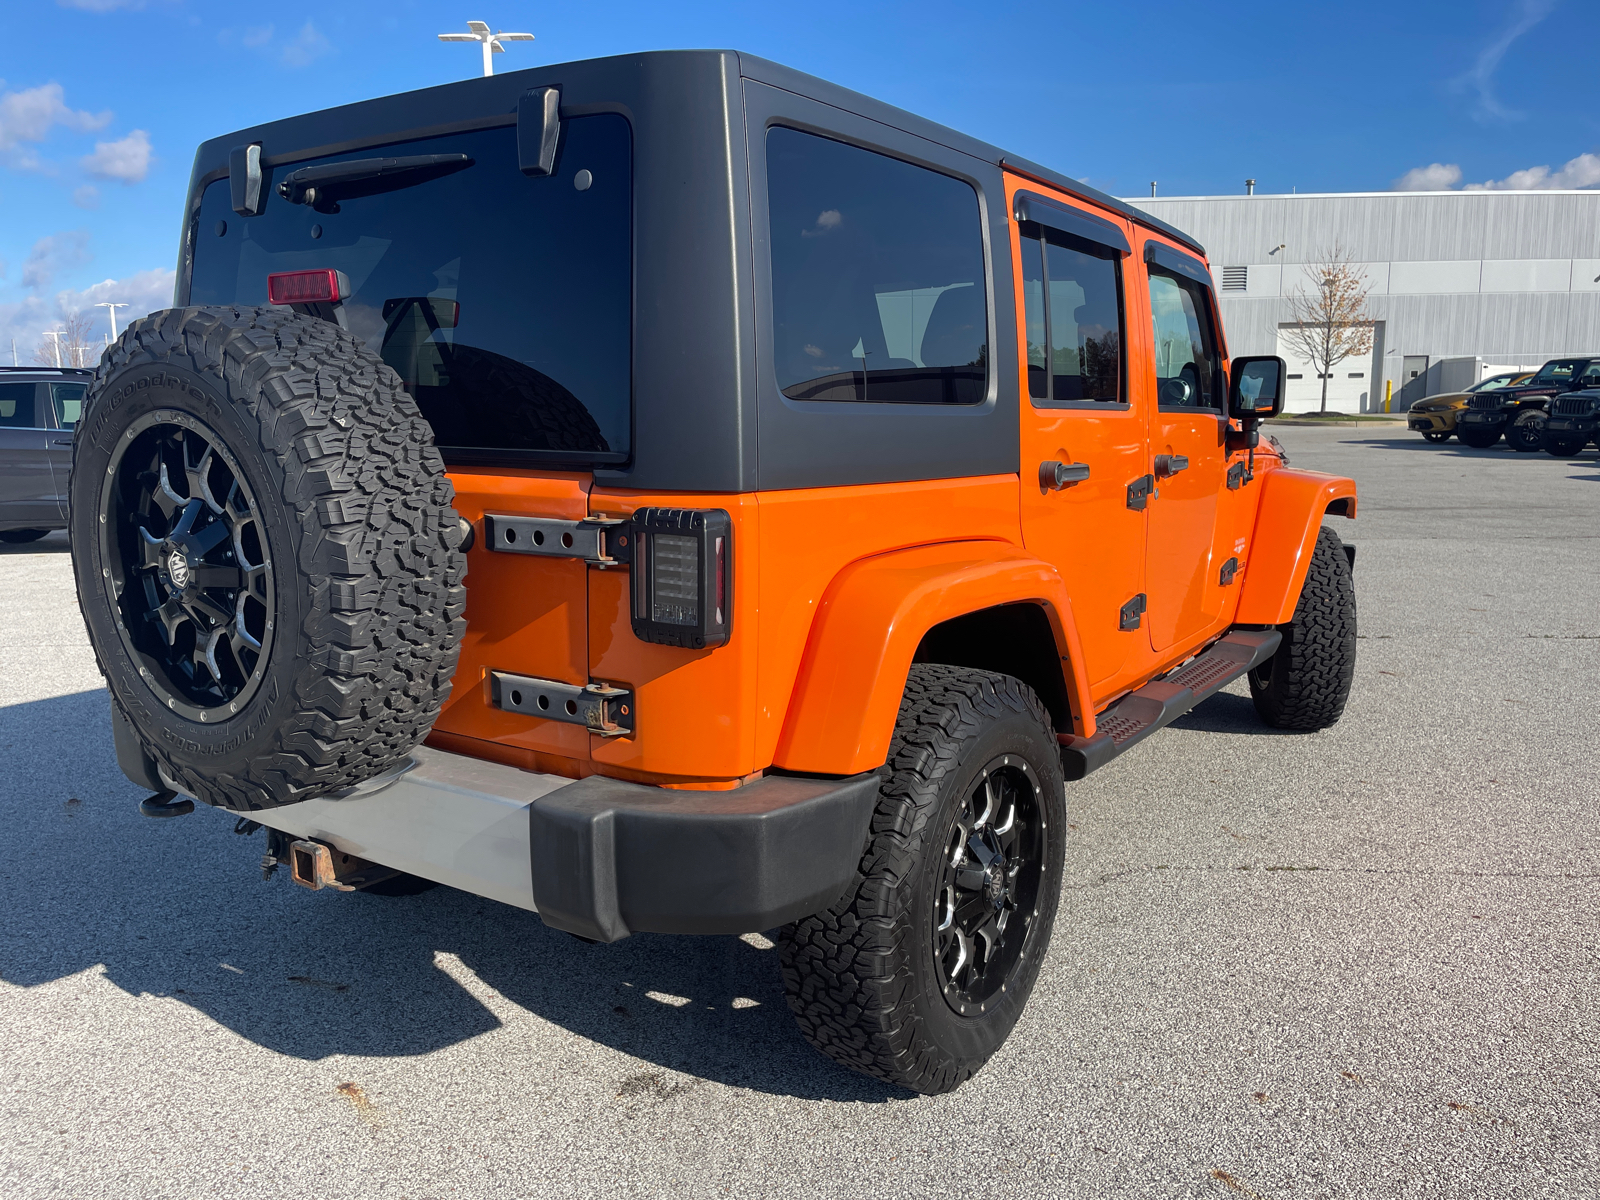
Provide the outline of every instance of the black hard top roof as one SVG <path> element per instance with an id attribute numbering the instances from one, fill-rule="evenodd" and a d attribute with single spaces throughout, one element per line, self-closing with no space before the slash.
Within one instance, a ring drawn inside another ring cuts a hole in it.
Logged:
<path id="1" fill-rule="evenodd" d="M 224 175 L 230 148 L 260 140 L 265 163 L 281 161 L 287 152 L 303 158 L 339 152 L 349 134 L 340 132 L 384 122 L 397 129 L 446 126 L 471 127 L 487 115 L 515 112 L 517 99 L 528 87 L 560 85 L 562 74 L 578 68 L 629 69 L 644 60 L 660 58 L 704 58 L 709 68 L 718 60 L 741 76 L 802 95 L 1035 179 L 1113 211 L 1148 229 L 1160 232 L 1203 255 L 1205 249 L 1196 239 L 1142 210 L 1061 173 L 884 102 L 753 55 L 731 50 L 658 51 L 544 66 L 440 85 L 275 121 L 205 141 L 197 151 L 193 184 Z"/>

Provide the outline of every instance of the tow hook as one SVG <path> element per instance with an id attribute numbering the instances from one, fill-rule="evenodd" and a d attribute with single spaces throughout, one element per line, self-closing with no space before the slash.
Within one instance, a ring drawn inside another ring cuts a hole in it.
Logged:
<path id="1" fill-rule="evenodd" d="M 344 853 L 324 842 L 311 839 L 299 839 L 288 843 L 288 862 L 293 882 L 311 890 L 330 888 L 341 891 L 354 891 L 399 875 L 399 871 Z"/>
<path id="2" fill-rule="evenodd" d="M 176 792 L 171 790 L 164 790 L 151 795 L 140 803 L 139 808 L 142 815 L 153 818 L 169 818 L 191 814 L 194 810 L 194 801 L 188 797 L 179 798 Z"/>

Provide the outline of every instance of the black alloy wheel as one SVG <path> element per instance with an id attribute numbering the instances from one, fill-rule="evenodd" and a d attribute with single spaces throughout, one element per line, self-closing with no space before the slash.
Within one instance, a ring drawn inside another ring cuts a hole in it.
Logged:
<path id="1" fill-rule="evenodd" d="M 1547 434 L 1542 444 L 1545 451 L 1553 456 L 1563 458 L 1576 456 L 1586 445 L 1587 439 L 1583 437 L 1552 437 Z"/>
<path id="2" fill-rule="evenodd" d="M 1506 440 L 1512 449 L 1520 453 L 1531 453 L 1542 449 L 1544 428 L 1547 417 L 1545 411 L 1538 409 L 1527 409 L 1517 414 L 1507 427 L 1505 433 Z"/>
<path id="3" fill-rule="evenodd" d="M 1451 435 L 1451 431 L 1444 430 L 1442 431 L 1425 431 L 1423 435 L 1426 441 L 1433 443 L 1443 443 L 1448 441 Z"/>
<path id="4" fill-rule="evenodd" d="M 934 899 L 932 925 L 936 970 L 945 1001 L 962 1017 L 979 1014 L 1013 980 L 1036 908 L 1039 885 L 1044 865 L 1045 836 L 1037 797 L 1041 788 L 1031 769 L 1021 757 L 1003 756 L 987 764 L 951 820 L 944 842 L 942 878 Z"/>
<path id="5" fill-rule="evenodd" d="M 216 433 L 187 412 L 157 409 L 131 424 L 112 457 L 104 485 L 103 562 L 125 645 L 146 682 L 168 708 L 198 722 L 225 720 L 246 702 L 263 677 L 274 626 L 275 592 L 260 510 L 238 464 Z"/>

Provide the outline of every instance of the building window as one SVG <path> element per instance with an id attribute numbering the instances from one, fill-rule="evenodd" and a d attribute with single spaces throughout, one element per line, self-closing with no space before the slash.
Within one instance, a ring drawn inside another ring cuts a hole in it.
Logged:
<path id="1" fill-rule="evenodd" d="M 1287 375 L 1287 379 L 1292 380 L 1299 380 L 1304 378 L 1302 374 L 1291 373 Z"/>
<path id="2" fill-rule="evenodd" d="M 1246 292 L 1248 288 L 1248 266 L 1223 266 L 1222 271 L 1222 289 L 1223 293 L 1236 292 Z"/>
<path id="3" fill-rule="evenodd" d="M 1364 378 L 1364 372 L 1352 372 L 1348 374 L 1348 378 L 1355 379 L 1359 379 Z"/>

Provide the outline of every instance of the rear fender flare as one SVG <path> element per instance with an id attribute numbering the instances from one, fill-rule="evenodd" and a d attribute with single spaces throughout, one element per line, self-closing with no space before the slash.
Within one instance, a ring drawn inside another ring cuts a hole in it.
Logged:
<path id="1" fill-rule="evenodd" d="M 1074 734 L 1093 735 L 1093 708 L 1077 630 L 1065 584 L 1054 567 L 1005 542 L 967 541 L 910 548 L 859 560 L 840 572 L 825 594 L 813 623 L 773 764 L 787 770 L 846 775 L 872 770 L 884 764 L 913 657 L 925 633 L 942 622 L 998 605 L 1034 602 L 1044 609 L 1054 633 L 1073 716 Z"/>
<path id="2" fill-rule="evenodd" d="M 1324 516 L 1332 513 L 1354 519 L 1358 499 L 1353 479 L 1298 469 L 1280 468 L 1261 475 L 1262 489 L 1236 621 L 1244 625 L 1276 626 L 1291 621 L 1308 571 L 1310 559 Z"/>

